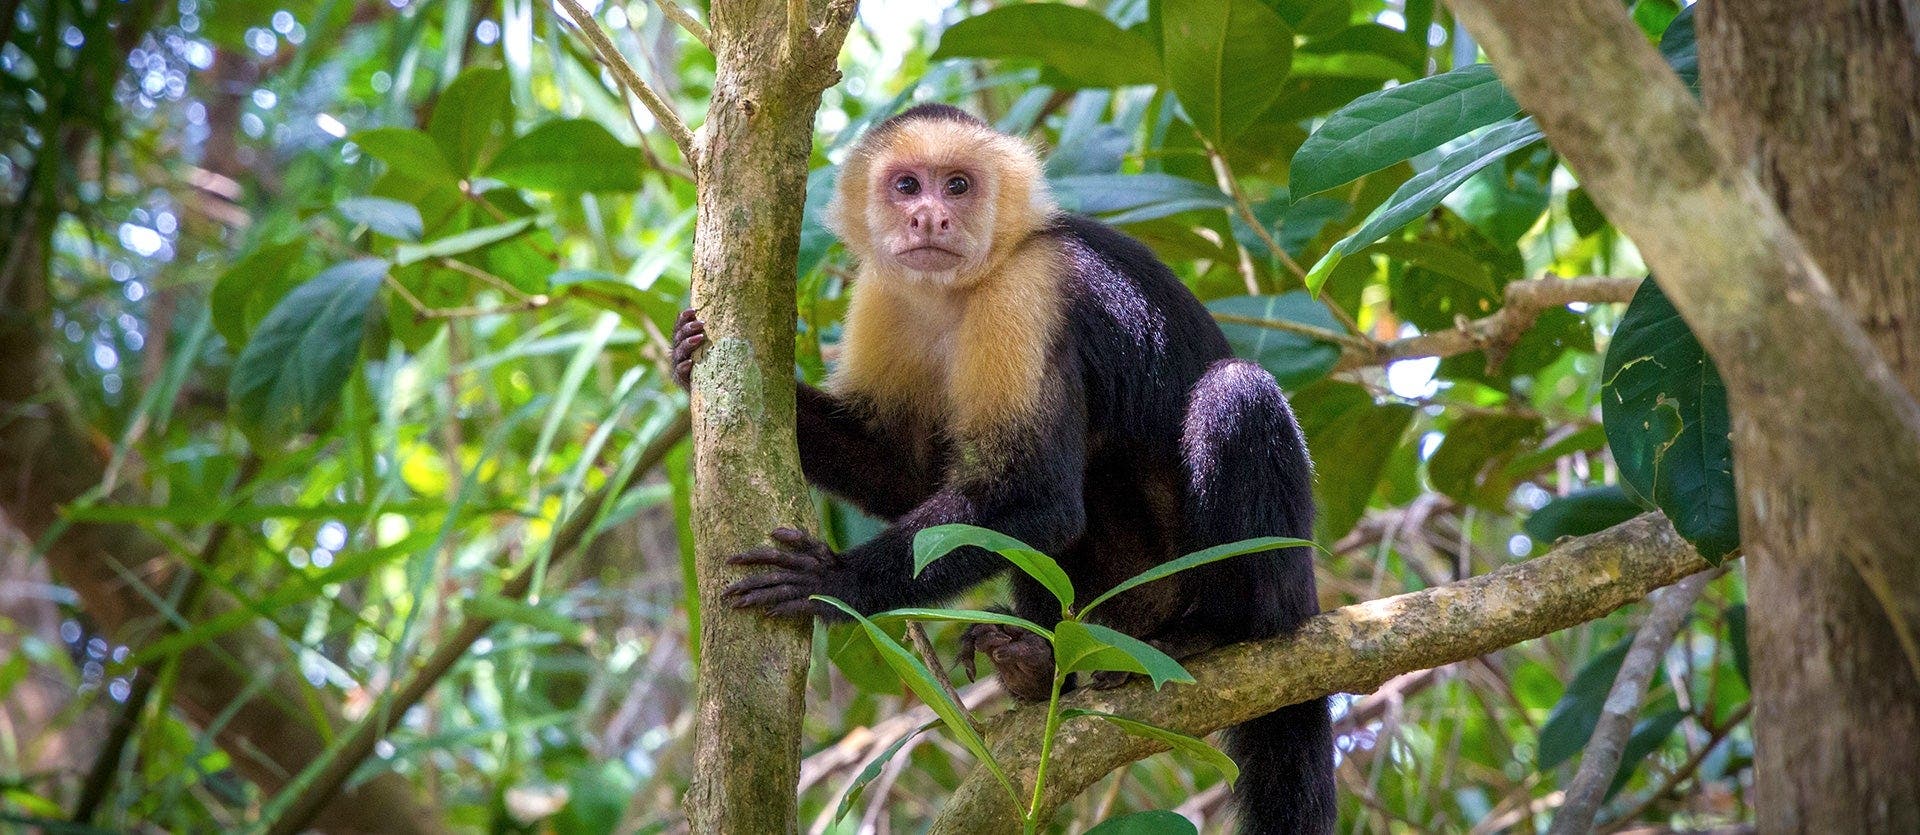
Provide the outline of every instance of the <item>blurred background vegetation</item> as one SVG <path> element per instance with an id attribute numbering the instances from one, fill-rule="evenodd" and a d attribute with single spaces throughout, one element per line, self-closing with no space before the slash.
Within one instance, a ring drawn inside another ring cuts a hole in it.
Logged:
<path id="1" fill-rule="evenodd" d="M 0 313 L 45 341 L 0 352 L 0 374 L 27 381 L 36 355 L 59 363 L 21 402 L 68 416 L 77 441 L 8 493 L 0 565 L 0 827 L 80 817 L 103 831 L 239 831 L 275 819 L 299 796 L 298 768 L 340 757 L 350 728 L 407 682 L 426 689 L 353 773 L 353 785 L 400 784 L 455 829 L 572 832 L 683 830 L 700 602 L 692 596 L 684 399 L 666 375 L 664 331 L 687 302 L 695 192 L 675 145 L 619 89 L 548 4 L 531 0 L 38 0 L 11 0 L 0 15 Z M 1291 163 L 1312 132 L 1363 95 L 1474 65 L 1477 49 L 1431 0 L 1288 0 L 1256 6 L 1294 35 L 1216 64 L 1242 88 L 1203 105 L 1162 48 L 1163 4 L 1119 0 L 1008 17 L 989 4 L 867 3 L 818 116 L 798 279 L 800 377 L 817 382 L 832 364 L 850 265 L 817 219 L 840 152 L 863 127 L 913 101 L 954 102 L 1049 149 L 1048 175 L 1063 206 L 1103 217 L 1150 244 L 1290 392 L 1318 462 L 1322 603 L 1330 608 L 1481 574 L 1639 513 L 1602 425 L 1603 357 L 1644 268 L 1545 144 L 1496 101 L 1477 127 L 1523 132 L 1503 147 L 1456 134 L 1299 194 Z M 1341 815 L 1347 831 L 1531 831 L 1551 818 L 1634 632 L 1634 610 L 1477 659 L 1396 679 L 1378 695 L 1339 701 Z M 1708 585 L 1659 668 L 1611 793 L 1607 826 L 1732 824 L 1750 819 L 1743 585 L 1737 570 Z M 916 737 L 836 823 L 834 813 L 861 765 L 924 719 L 865 642 L 820 629 L 809 701 L 800 821 L 813 832 L 916 832 L 970 766 L 966 752 L 937 733 Z M 650 0 L 600 2 L 597 19 L 644 78 L 696 124 L 714 79 L 713 56 Z M 1225 804 L 1216 773 L 1161 755 L 1111 775 L 1060 818 L 1067 832 L 1128 809 L 1171 809 L 1213 821 Z M 281 717 L 317 732 L 317 757 L 286 766 L 270 739 L 222 736 L 246 715 L 203 698 L 209 688 L 237 703 L 275 693 Z M 1556 276 L 1617 278 L 1498 323 L 1511 284 Z M 1729 541 L 1732 501 L 1709 449 L 1679 500 L 1724 506 L 1695 535 Z M 1684 67 L 1692 31 L 1671 0 L 1638 0 L 1634 19 Z M 825 530 L 842 545 L 872 534 L 876 523 L 822 497 Z M 417 664 L 480 618 L 499 622 L 422 681 Z M 63 553 L 54 543 L 72 526 L 114 526 L 100 553 Z M 605 505 L 582 499 L 632 473 L 643 481 Z M 1407 181 L 1473 166 L 1423 199 Z M 1406 217 L 1367 239 L 1368 217 L 1397 207 Z M 563 517 L 586 526 L 555 546 Z M 933 630 L 948 659 L 958 630 Z"/>

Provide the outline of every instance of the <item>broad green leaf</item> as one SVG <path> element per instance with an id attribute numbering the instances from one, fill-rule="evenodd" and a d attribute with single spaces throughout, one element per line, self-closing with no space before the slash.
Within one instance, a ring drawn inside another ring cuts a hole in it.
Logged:
<path id="1" fill-rule="evenodd" d="M 926 622 L 988 623 L 1017 627 L 1030 631 L 1052 641 L 1055 633 L 1028 620 L 1012 615 L 989 611 L 923 608 L 901 608 L 882 612 L 871 617 L 874 622 L 883 624 L 895 620 Z"/>
<path id="2" fill-rule="evenodd" d="M 286 243 L 264 245 L 237 262 L 219 276 L 209 294 L 209 303 L 214 325 L 233 351 L 238 352 L 247 341 L 250 331 L 292 286 L 291 273 L 306 251 L 307 240 L 297 239 Z"/>
<path id="3" fill-rule="evenodd" d="M 1349 26 L 1331 33 L 1313 36 L 1295 52 L 1293 73 L 1295 77 L 1310 74 L 1302 71 L 1301 62 L 1311 56 L 1369 54 L 1389 60 L 1411 76 L 1404 80 L 1409 83 L 1423 75 L 1426 65 L 1426 49 L 1423 41 L 1410 37 L 1408 33 L 1373 22 Z M 1383 77 L 1401 77 L 1396 74 Z M 1283 9 L 1282 17 L 1288 16 Z"/>
<path id="4" fill-rule="evenodd" d="M 1294 391 L 1323 377 L 1337 364 L 1342 351 L 1338 345 L 1294 332 L 1231 320 L 1220 320 L 1218 324 L 1237 356 L 1254 361 L 1273 375 L 1282 388 Z M 1344 328 L 1322 302 L 1301 290 L 1274 296 L 1235 296 L 1210 301 L 1205 305 L 1214 315 L 1264 321 L 1282 321 L 1310 325 L 1339 334 Z"/>
<path id="5" fill-rule="evenodd" d="M 1268 0 L 1265 4 L 1277 12 L 1293 31 L 1306 37 L 1319 37 L 1333 34 L 1346 28 L 1352 17 L 1351 0 Z"/>
<path id="6" fill-rule="evenodd" d="M 1659 40 L 1659 50 L 1682 81 L 1698 96 L 1700 91 L 1698 53 L 1695 23 L 1695 5 L 1688 5 L 1667 27 Z"/>
<path id="7" fill-rule="evenodd" d="M 1160 60 L 1151 44 L 1092 10 L 1055 3 L 1032 3 L 999 7 L 959 21 L 945 31 L 931 59 L 958 58 L 1021 59 L 1039 62 L 1064 80 L 1077 86 L 1104 87 L 1157 83 L 1160 79 Z"/>
<path id="8" fill-rule="evenodd" d="M 1449 154 L 1433 167 L 1417 174 L 1402 185 L 1359 230 L 1337 243 L 1306 277 L 1307 288 L 1315 293 L 1342 259 L 1425 214 L 1474 173 L 1543 138 L 1542 134 L 1530 117 L 1493 128 L 1461 148 Z"/>
<path id="9" fill-rule="evenodd" d="M 342 200 L 335 206 L 343 216 L 354 223 L 362 225 L 381 235 L 405 241 L 418 241 L 423 233 L 423 222 L 418 208 L 406 202 L 378 197 L 356 197 Z"/>
<path id="10" fill-rule="evenodd" d="M 1474 130 L 1511 117 L 1520 109 L 1488 64 L 1476 64 L 1362 96 L 1336 111 L 1310 135 L 1295 154 L 1291 165 L 1290 188 L 1294 194 L 1303 196 L 1347 183 L 1359 177 L 1433 149 Z"/>
<path id="11" fill-rule="evenodd" d="M 899 677 L 893 673 L 862 628 L 855 624 L 829 626 L 816 620 L 816 629 L 824 633 L 814 644 L 815 651 L 824 655 L 825 659 L 841 672 L 842 676 L 860 692 L 891 695 L 903 695 L 905 690 Z M 905 631 L 895 623 L 881 624 L 897 640 Z M 814 662 L 818 666 L 820 659 L 816 658 Z"/>
<path id="12" fill-rule="evenodd" d="M 1214 185 L 1168 174 L 1148 173 L 1144 174 L 1112 174 L 1067 176 L 1054 178 L 1051 183 L 1055 198 L 1062 208 L 1079 213 L 1102 216 L 1110 224 L 1136 223 L 1194 210 L 1224 209 L 1233 205 L 1232 199 Z"/>
<path id="13" fill-rule="evenodd" d="M 403 244 L 396 247 L 394 254 L 394 263 L 398 266 L 404 266 L 430 259 L 464 254 L 517 236 L 533 226 L 538 218 L 532 216 L 519 218 L 501 223 L 477 228 L 418 244 Z"/>
<path id="14" fill-rule="evenodd" d="M 832 821 L 836 822 L 845 817 L 870 783 L 879 776 L 885 765 L 907 745 L 915 737 L 938 724 L 939 719 L 924 725 L 902 736 L 884 750 L 864 767 L 850 783 L 835 812 Z"/>
<path id="15" fill-rule="evenodd" d="M 1726 609 L 1727 635 L 1736 669 L 1743 681 L 1751 688 L 1750 656 L 1749 652 L 1747 606 L 1746 602 L 1730 606 Z"/>
<path id="16" fill-rule="evenodd" d="M 1428 476 L 1435 489 L 1463 502 L 1493 509 L 1502 509 L 1517 480 L 1503 467 L 1507 461 L 1524 451 L 1544 433 L 1539 418 L 1492 413 L 1469 414 L 1449 427 L 1442 443 L 1428 461 Z"/>
<path id="17" fill-rule="evenodd" d="M 457 184 L 461 178 L 429 134 L 409 128 L 388 127 L 359 132 L 352 135 L 351 140 L 367 153 L 387 164 L 390 171 L 403 178 L 430 184 Z"/>
<path id="18" fill-rule="evenodd" d="M 1154 725 L 1104 712 L 1077 708 L 1068 708 L 1061 712 L 1062 720 L 1084 716 L 1096 716 L 1114 724 L 1129 734 L 1155 740 L 1167 745 L 1179 754 L 1192 758 L 1220 773 L 1229 785 L 1235 784 L 1239 775 L 1239 768 L 1227 755 L 1198 738 Z"/>
<path id="19" fill-rule="evenodd" d="M 1524 527 L 1528 535 L 1541 545 L 1550 545 L 1561 537 L 1588 535 L 1628 520 L 1645 510 L 1617 484 L 1579 490 L 1555 499 L 1532 513 L 1526 521 Z"/>
<path id="20" fill-rule="evenodd" d="M 1687 716 L 1687 712 L 1677 709 L 1670 709 L 1641 718 L 1636 724 L 1624 746 L 1617 770 L 1609 785 L 1604 799 L 1609 800 L 1620 791 L 1642 763 L 1670 737 L 1681 720 Z"/>
<path id="21" fill-rule="evenodd" d="M 483 591 L 474 593 L 463 601 L 462 608 L 469 616 L 519 624 L 552 633 L 572 642 L 579 642 L 586 636 L 586 624 L 553 609 L 502 596 L 496 593 Z"/>
<path id="22" fill-rule="evenodd" d="M 952 700 L 921 661 L 878 626 L 841 601 L 830 597 L 815 595 L 812 599 L 822 601 L 842 610 L 860 625 L 886 662 L 921 701 L 932 709 L 955 738 L 979 759 L 1018 802 L 1020 798 L 1012 783 L 966 715 L 964 707 Z"/>
<path id="23" fill-rule="evenodd" d="M 1464 250 L 1429 240 L 1399 240 L 1389 239 L 1372 244 L 1363 251 L 1369 254 L 1378 253 L 1411 266 L 1416 266 L 1453 280 L 1470 289 L 1491 296 L 1500 292 L 1489 265 Z"/>
<path id="24" fill-rule="evenodd" d="M 487 168 L 487 175 L 513 186 L 546 192 L 600 192 L 633 191 L 641 187 L 644 162 L 640 149 L 622 144 L 613 134 L 596 122 L 584 119 L 561 119 L 544 123 L 505 146 Z"/>
<path id="25" fill-rule="evenodd" d="M 557 298 L 575 298 L 599 308 L 616 312 L 637 327 L 648 321 L 663 327 L 678 314 L 681 300 L 675 295 L 670 297 L 658 286 L 644 290 L 608 273 L 588 270 L 561 270 L 550 278 L 550 293 Z"/>
<path id="26" fill-rule="evenodd" d="M 986 528 L 961 524 L 949 524 L 923 529 L 916 534 L 914 541 L 914 573 L 916 577 L 931 563 L 958 548 L 972 546 L 996 552 L 1047 588 L 1061 603 L 1063 613 L 1070 611 L 1074 601 L 1074 590 L 1068 575 L 1052 558 L 1014 538 Z"/>
<path id="27" fill-rule="evenodd" d="M 1084 835 L 1197 835 L 1198 831 L 1191 821 L 1176 812 L 1164 810 L 1150 810 L 1110 818 L 1087 830 Z"/>
<path id="28" fill-rule="evenodd" d="M 1079 615 L 1084 618 L 1103 602 L 1133 588 L 1187 570 L 1240 555 L 1283 548 L 1302 547 L 1316 547 L 1311 541 L 1286 537 L 1260 537 L 1220 545 L 1182 556 L 1147 570 L 1119 584 L 1083 607 Z"/>
<path id="29" fill-rule="evenodd" d="M 1665 513 L 1678 531 L 1708 560 L 1716 564 L 1739 547 L 1739 526 L 1729 433 L 1731 429 L 1726 390 L 1709 356 L 1653 280 L 1643 281 L 1617 328 L 1607 352 L 1601 377 L 1603 424 L 1623 481 L 1640 497 Z"/>
<path id="30" fill-rule="evenodd" d="M 369 310 L 389 266 L 385 261 L 369 259 L 346 262 L 327 269 L 291 292 L 272 309 L 236 360 L 230 379 L 229 398 L 234 420 L 259 448 L 274 448 L 316 424 L 332 407 L 352 371 L 366 327 Z"/>
<path id="31" fill-rule="evenodd" d="M 1410 405 L 1396 402 L 1380 403 L 1362 385 L 1325 379 L 1294 394 L 1291 401 L 1316 465 L 1315 494 L 1319 510 L 1315 535 L 1320 541 L 1333 542 L 1346 534 L 1361 517 L 1374 494 L 1394 450 L 1399 447 L 1416 410 Z"/>
<path id="32" fill-rule="evenodd" d="M 1279 14 L 1256 0 L 1164 0 L 1160 8 L 1166 80 L 1194 125 L 1213 143 L 1225 143 L 1254 123 L 1281 94 L 1291 66 L 1293 30 Z"/>
<path id="33" fill-rule="evenodd" d="M 462 72 L 440 95 L 434 104 L 427 131 L 454 171 L 463 178 L 479 172 L 510 137 L 513 119 L 509 77 L 504 69 L 476 67 Z"/>
<path id="34" fill-rule="evenodd" d="M 1168 682 L 1191 683 L 1195 680 L 1179 662 L 1149 644 L 1105 626 L 1063 619 L 1055 628 L 1054 644 L 1056 663 L 1060 672 L 1084 672 L 1110 670 L 1140 673 L 1150 676 L 1156 690 Z"/>
<path id="35" fill-rule="evenodd" d="M 1589 659 L 1576 674 L 1540 729 L 1537 750 L 1537 770 L 1548 771 L 1584 749 L 1595 727 L 1607 696 L 1631 643 L 1628 637 Z"/>

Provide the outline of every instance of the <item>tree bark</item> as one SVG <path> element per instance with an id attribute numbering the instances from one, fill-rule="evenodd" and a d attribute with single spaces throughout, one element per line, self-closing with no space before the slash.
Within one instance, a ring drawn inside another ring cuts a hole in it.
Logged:
<path id="1" fill-rule="evenodd" d="M 1754 0 L 1702 3 L 1698 24 L 1704 103 L 1735 157 L 1760 183 L 1908 392 L 1920 392 L 1920 121 L 1920 6 L 1888 0 Z M 1901 633 L 1911 636 L 1915 623 L 1894 624 L 1854 563 L 1844 505 L 1858 498 L 1808 482 L 1793 465 L 1803 439 L 1776 420 L 1740 420 L 1734 436 L 1749 568 L 1750 630 L 1755 682 L 1756 808 L 1764 831 L 1916 832 L 1920 821 L 1920 682 Z M 1909 532 L 1903 547 L 1883 555 L 1911 566 L 1918 564 L 1909 505 L 1906 513 L 1880 522 Z M 1911 570 L 1884 578 L 1889 593 L 1911 603 L 1920 593 Z M 1859 448 L 1881 455 L 1865 438 Z"/>
<path id="2" fill-rule="evenodd" d="M 1291 636 L 1230 645 L 1186 663 L 1196 682 L 1155 691 L 1142 680 L 1110 691 L 1079 691 L 1065 698 L 1062 705 L 1105 711 L 1199 736 L 1307 699 L 1339 692 L 1364 693 L 1401 674 L 1471 658 L 1595 619 L 1709 567 L 1661 515 L 1646 514 L 1602 532 L 1561 542 L 1546 555 L 1456 583 L 1344 607 L 1315 617 Z M 1070 799 L 1107 773 L 1167 747 L 1144 738 L 1127 735 L 1106 721 L 1083 717 L 1063 724 L 1055 743 L 1043 802 L 1049 810 Z M 1003 787 L 983 769 L 975 769 L 941 812 L 929 831 L 938 835 L 1019 831 L 1019 811 Z M 1017 784 L 1031 785 L 1038 761 L 1045 706 L 1030 706 L 1007 713 L 988 724 L 988 743 Z"/>
<path id="3" fill-rule="evenodd" d="M 691 287 L 710 342 L 693 371 L 694 459 L 693 510 L 699 595 L 708 602 L 745 573 L 726 559 L 763 542 L 773 527 L 811 528 L 814 514 L 797 461 L 793 367 L 797 250 L 814 116 L 823 91 L 839 80 L 835 61 L 853 15 L 853 3 L 764 0 L 719 0 L 711 9 L 711 44 L 718 62 L 714 90 L 695 160 L 698 208 Z M 695 833 L 775 833 L 795 831 L 804 683 L 811 631 L 804 621 L 770 619 L 713 605 L 703 613 L 696 715 L 695 778 L 684 803 Z"/>

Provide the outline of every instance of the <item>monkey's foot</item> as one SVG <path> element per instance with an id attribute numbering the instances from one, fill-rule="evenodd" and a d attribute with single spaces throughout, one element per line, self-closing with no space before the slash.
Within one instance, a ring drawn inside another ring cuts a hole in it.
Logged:
<path id="1" fill-rule="evenodd" d="M 671 357 L 674 380 L 684 389 L 690 390 L 690 377 L 696 351 L 705 344 L 704 323 L 698 319 L 695 310 L 689 308 L 679 315 L 672 338 L 672 350 Z"/>
<path id="2" fill-rule="evenodd" d="M 770 614 L 794 616 L 833 616 L 840 611 L 826 603 L 809 599 L 813 595 L 834 595 L 831 578 L 839 569 L 839 556 L 823 543 L 802 531 L 781 527 L 771 532 L 772 546 L 763 546 L 729 558 L 730 565 L 766 566 L 770 569 L 739 580 L 725 589 L 722 595 L 734 608 L 761 608 Z"/>
<path id="3" fill-rule="evenodd" d="M 977 678 L 975 667 L 975 653 L 984 653 L 988 655 L 1010 694 L 1023 701 L 1045 701 L 1050 697 L 1054 667 L 1054 660 L 1051 645 L 1039 635 L 1017 627 L 994 624 L 971 624 L 960 638 L 960 662 L 971 678 Z"/>

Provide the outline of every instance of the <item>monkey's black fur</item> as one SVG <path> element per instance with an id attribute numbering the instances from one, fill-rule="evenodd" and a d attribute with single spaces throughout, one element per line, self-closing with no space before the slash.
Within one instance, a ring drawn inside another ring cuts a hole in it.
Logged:
<path id="1" fill-rule="evenodd" d="M 919 530 L 944 523 L 967 522 L 1013 535 L 1055 557 L 1071 577 L 1079 600 L 1091 600 L 1119 582 L 1184 553 L 1256 536 L 1312 536 L 1311 466 L 1302 435 L 1275 380 L 1256 364 L 1232 358 L 1225 337 L 1200 303 L 1143 244 L 1088 217 L 1061 214 L 1045 229 L 1063 252 L 1064 326 L 1054 338 L 1039 409 L 1001 439 L 991 472 L 956 465 L 966 454 L 936 427 L 915 424 L 802 385 L 797 400 L 802 467 L 811 482 L 892 523 L 874 539 L 838 555 L 790 530 L 775 536 L 791 553 L 742 557 L 738 561 L 775 568 L 748 578 L 729 591 L 735 604 L 832 617 L 839 613 L 807 599 L 812 593 L 835 596 L 863 613 L 937 603 L 1010 568 L 996 553 L 963 548 L 912 577 L 912 539 Z M 1096 609 L 1094 619 L 1182 657 L 1226 644 L 1287 633 L 1318 611 L 1310 549 L 1296 548 L 1233 557 L 1134 590 Z M 1328 701 L 1316 698 L 1229 729 L 1226 748 L 1243 769 L 1236 791 L 1244 832 L 1265 835 L 1332 832 L 1336 814 Z M 1058 621 L 1059 606 L 1039 583 L 1016 571 L 1012 580 L 1014 613 L 1049 627 Z M 1046 697 L 1031 663 L 1001 667 L 1002 677 L 1016 695 Z M 881 124 L 881 131 L 911 117 L 978 121 L 959 109 L 921 107 Z M 1041 671 L 1051 668 L 1043 641 L 1023 633 L 991 636 L 996 648 L 1030 637 Z M 1042 338 L 1034 334 L 1008 333 L 1006 339 Z"/>

